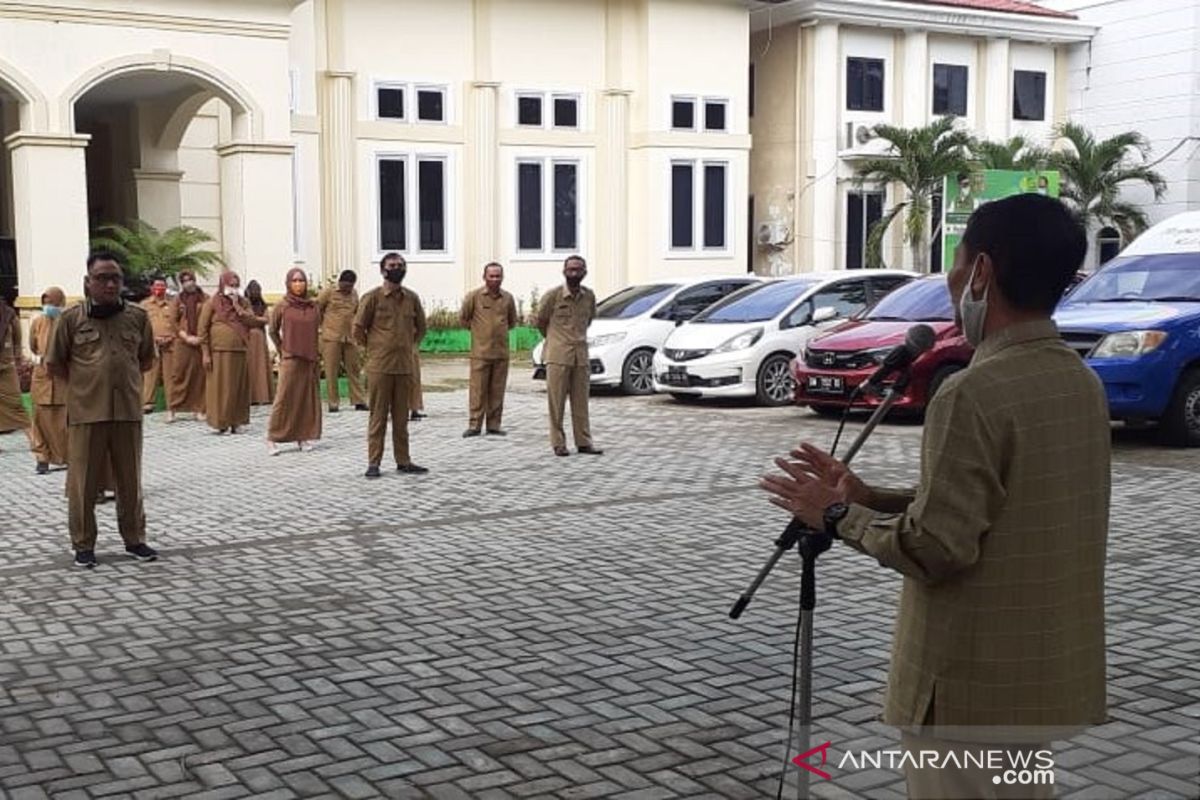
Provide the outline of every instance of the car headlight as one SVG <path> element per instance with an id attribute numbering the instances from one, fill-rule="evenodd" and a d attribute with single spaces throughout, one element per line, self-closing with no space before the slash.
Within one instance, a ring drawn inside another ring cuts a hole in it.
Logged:
<path id="1" fill-rule="evenodd" d="M 1135 357 L 1144 355 L 1158 348 L 1168 337 L 1167 332 L 1155 330 L 1144 330 L 1142 331 L 1130 331 L 1110 334 L 1104 337 L 1087 357 L 1094 358 L 1106 358 Z"/>
<path id="2" fill-rule="evenodd" d="M 713 350 L 714 353 L 723 353 L 746 349 L 757 343 L 763 334 L 763 329 L 762 327 L 740 334 L 734 337 L 720 345 Z"/>
<path id="3" fill-rule="evenodd" d="M 587 343 L 589 347 L 600 347 L 615 343 L 623 340 L 626 336 L 626 332 L 617 332 L 588 338 Z"/>

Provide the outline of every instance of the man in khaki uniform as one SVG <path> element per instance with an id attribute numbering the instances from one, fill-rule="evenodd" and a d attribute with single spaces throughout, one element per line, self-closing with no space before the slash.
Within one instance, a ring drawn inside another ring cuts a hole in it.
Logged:
<path id="1" fill-rule="evenodd" d="M 485 286 L 470 293 L 464 300 L 460 313 L 461 323 L 471 332 L 471 361 L 469 398 L 470 412 L 468 427 L 462 436 L 466 438 L 480 435 L 485 421 L 488 435 L 506 435 L 501 425 L 509 362 L 509 331 L 517 325 L 516 304 L 511 294 L 501 289 L 504 275 L 501 264 L 492 262 L 485 267 L 483 275 Z"/>
<path id="2" fill-rule="evenodd" d="M 57 324 L 46 359 L 53 374 L 67 382 L 69 528 L 77 566 L 91 569 L 97 564 L 94 552 L 97 535 L 95 505 L 103 474 L 110 459 L 116 483 L 118 524 L 127 554 L 141 561 L 154 561 L 158 554 L 145 544 L 145 521 L 141 482 L 142 436 L 142 375 L 154 361 L 154 334 L 148 314 L 140 307 L 126 304 L 120 297 L 124 277 L 118 261 L 107 253 L 90 255 L 86 283 L 87 301 L 65 311 Z"/>
<path id="3" fill-rule="evenodd" d="M 359 299 L 355 286 L 357 278 L 356 273 L 347 269 L 339 275 L 337 287 L 326 287 L 317 298 L 317 304 L 321 314 L 321 351 L 327 386 L 327 400 L 329 413 L 339 412 L 340 399 L 338 381 L 343 366 L 348 379 L 350 399 L 356 410 L 367 410 L 361 379 L 359 352 L 353 340 L 353 322 L 359 306 Z"/>
<path id="4" fill-rule="evenodd" d="M 66 304 L 65 294 L 61 288 L 50 286 L 42 296 L 43 313 L 32 321 L 30 327 L 30 347 L 34 357 L 34 366 L 31 378 L 31 400 L 33 404 L 33 419 L 32 436 L 37 474 L 48 474 L 52 465 L 67 465 L 66 383 L 61 379 L 53 376 L 44 362 L 49 349 L 54 328 Z"/>
<path id="5" fill-rule="evenodd" d="M 563 425 L 565 402 L 570 398 L 573 433 L 578 452 L 582 454 L 601 455 L 603 451 L 594 447 L 589 427 L 588 403 L 590 388 L 590 372 L 587 339 L 587 330 L 596 312 L 596 298 L 591 290 L 581 285 L 587 272 L 586 263 L 581 256 L 571 255 L 564 261 L 565 286 L 552 289 L 545 295 L 539 307 L 537 325 L 545 339 L 544 356 L 547 371 L 546 380 L 549 407 L 551 443 L 556 456 L 569 455 Z"/>
<path id="6" fill-rule="evenodd" d="M 149 316 L 154 334 L 156 357 L 153 365 L 143 376 L 143 407 L 146 414 L 154 411 L 157 386 L 162 385 L 166 393 L 171 393 L 174 386 L 174 347 L 179 331 L 177 307 L 167 297 L 167 285 L 165 280 L 157 279 L 152 282 L 151 296 L 142 301 L 141 306 Z M 167 422 L 174 422 L 176 417 L 171 398 L 166 397 L 168 409 Z"/>
<path id="7" fill-rule="evenodd" d="M 367 351 L 367 382 L 369 409 L 367 478 L 379 478 L 389 415 L 392 423 L 393 449 L 398 471 L 411 474 L 425 474 L 429 469 L 413 464 L 410 457 L 407 424 L 413 374 L 413 352 L 426 332 L 425 316 L 419 297 L 401 285 L 406 274 L 406 262 L 398 253 L 388 253 L 380 263 L 385 277 L 384 285 L 368 292 L 362 299 L 354 323 L 354 340 Z"/>
<path id="8" fill-rule="evenodd" d="M 971 214 L 948 281 L 965 336 L 976 348 L 971 364 L 944 383 L 928 408 L 922 447 L 921 481 L 915 491 L 884 491 L 867 486 L 840 462 L 806 444 L 792 454 L 798 461 L 776 460 L 789 475 L 763 478 L 775 504 L 905 576 L 896 622 L 884 720 L 901 729 L 903 749 L 938 752 L 943 769 L 906 769 L 909 798 L 1036 798 L 1052 796 L 1052 786 L 1002 786 L 997 772 L 978 768 L 979 743 L 1023 758 L 1106 718 L 1104 573 L 1111 486 L 1111 434 L 1105 393 L 1099 379 L 1062 340 L 1050 316 L 1087 251 L 1084 231 L 1058 200 L 1025 193 L 983 205 Z M 945 764 L 952 753 L 961 769 Z"/>

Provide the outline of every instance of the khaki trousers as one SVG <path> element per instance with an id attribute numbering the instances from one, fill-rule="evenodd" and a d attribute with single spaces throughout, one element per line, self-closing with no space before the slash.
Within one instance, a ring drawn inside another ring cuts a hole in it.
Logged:
<path id="1" fill-rule="evenodd" d="M 1012 764 L 1027 765 L 1029 770 L 1039 770 L 1043 766 L 1034 755 L 1038 750 L 1050 750 L 1049 744 L 1026 744 L 1014 745 L 955 742 L 902 733 L 901 740 L 902 749 L 919 758 L 920 751 L 932 751 L 938 754 L 938 762 L 944 765 L 948 753 L 954 752 L 963 767 L 958 768 L 953 765 L 938 769 L 916 769 L 906 760 L 905 771 L 908 797 L 912 800 L 1049 800 L 1054 797 L 1053 784 L 1023 785 L 996 783 L 997 778 L 1005 779 L 1004 773 Z M 1005 756 L 1001 759 L 1004 769 L 1000 771 L 974 766 L 985 759 L 988 751 L 1005 751 Z M 964 752 L 976 754 L 983 753 L 974 763 L 967 763 Z"/>
<path id="2" fill-rule="evenodd" d="M 588 365 L 571 366 L 558 364 L 547 364 L 546 382 L 549 407 L 551 445 L 555 448 L 567 446 L 563 425 L 563 420 L 566 401 L 570 398 L 573 435 L 577 448 L 592 446 L 592 439 L 590 434 L 588 406 L 590 387 L 590 370 Z"/>
<path id="3" fill-rule="evenodd" d="M 410 391 L 409 408 L 415 411 L 424 411 L 423 392 L 423 385 L 421 375 L 421 362 L 419 352 L 419 341 L 413 351 L 413 373 Z"/>
<path id="4" fill-rule="evenodd" d="M 468 427 L 473 430 L 480 430 L 485 422 L 488 430 L 497 430 L 501 428 L 504 398 L 510 361 L 506 359 L 471 359 L 469 393 L 470 415 Z"/>
<path id="5" fill-rule="evenodd" d="M 348 378 L 350 402 L 355 405 L 365 403 L 358 347 L 352 342 L 321 341 L 321 355 L 324 363 L 325 377 L 327 384 L 327 403 L 332 410 L 339 407 L 340 400 L 338 388 L 338 379 L 343 368 Z"/>
<path id="6" fill-rule="evenodd" d="M 391 419 L 393 452 L 397 465 L 402 466 L 410 464 L 408 428 L 409 402 L 413 377 L 409 375 L 370 373 L 367 379 L 369 410 L 368 433 L 368 465 L 380 466 L 384 451 L 384 438 L 387 430 L 389 415 Z"/>
<path id="7" fill-rule="evenodd" d="M 32 447 L 37 462 L 60 465 L 67 463 L 68 455 L 66 405 L 35 405 L 33 411 L 33 424 L 31 432 Z"/>
<path id="8" fill-rule="evenodd" d="M 143 387 L 142 398 L 143 406 L 154 406 L 156 390 L 160 384 L 164 387 L 164 400 L 170 408 L 171 402 L 170 394 L 173 382 L 174 366 L 174 357 L 173 350 L 166 350 L 157 352 L 152 368 L 143 374 Z"/>
<path id="9" fill-rule="evenodd" d="M 102 488 L 110 459 L 117 497 L 117 515 L 119 532 L 127 547 L 145 543 L 145 520 L 141 481 L 142 439 L 142 426 L 140 422 L 101 422 L 68 426 L 68 473 L 67 478 L 68 522 L 73 548 L 77 551 L 94 550 L 97 537 L 95 510 L 97 495 Z"/>

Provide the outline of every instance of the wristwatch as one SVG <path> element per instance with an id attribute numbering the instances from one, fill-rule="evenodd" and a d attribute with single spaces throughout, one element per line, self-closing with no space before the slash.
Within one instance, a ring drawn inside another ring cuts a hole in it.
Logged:
<path id="1" fill-rule="evenodd" d="M 844 503 L 839 502 L 830 505 L 825 510 L 823 515 L 825 532 L 835 539 L 840 539 L 841 537 L 838 531 L 838 525 L 847 515 L 849 511 L 849 506 Z"/>

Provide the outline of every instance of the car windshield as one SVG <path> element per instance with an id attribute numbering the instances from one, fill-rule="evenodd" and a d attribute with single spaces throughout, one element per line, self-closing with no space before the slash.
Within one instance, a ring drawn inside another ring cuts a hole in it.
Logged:
<path id="1" fill-rule="evenodd" d="M 725 323 L 742 323 L 766 321 L 774 318 L 787 309 L 793 302 L 819 282 L 815 280 L 787 280 L 750 285 L 730 295 L 694 317 L 692 322 Z"/>
<path id="2" fill-rule="evenodd" d="M 628 287 L 608 297 L 598 304 L 596 311 L 596 319 L 626 319 L 635 317 L 651 310 L 672 291 L 679 287 L 674 284 L 655 284 Z"/>
<path id="3" fill-rule="evenodd" d="M 915 281 L 894 290 L 863 314 L 860 318 L 873 321 L 952 321 L 954 317 L 953 307 L 946 280 L 935 278 Z"/>
<path id="4" fill-rule="evenodd" d="M 1110 262 L 1080 285 L 1065 299 L 1065 303 L 1076 304 L 1081 303 L 1167 301 L 1181 302 L 1190 301 L 1200 302 L 1200 253 L 1179 253 L 1121 257 Z"/>

